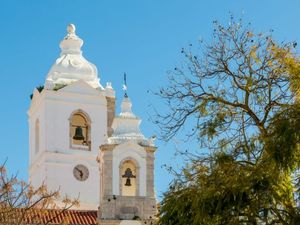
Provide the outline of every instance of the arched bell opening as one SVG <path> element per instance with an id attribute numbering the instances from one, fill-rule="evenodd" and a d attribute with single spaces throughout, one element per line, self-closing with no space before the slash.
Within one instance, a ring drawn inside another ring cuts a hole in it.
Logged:
<path id="1" fill-rule="evenodd" d="M 138 169 L 137 165 L 133 160 L 129 159 L 128 159 L 121 162 L 120 167 L 120 192 L 122 196 L 137 196 L 138 194 Z"/>
<path id="2" fill-rule="evenodd" d="M 70 120 L 70 143 L 72 148 L 74 148 L 85 149 L 90 150 L 90 143 L 91 145 L 90 136 L 90 122 L 89 117 L 85 113 L 80 110 L 78 110 L 72 114 L 69 120 Z"/>

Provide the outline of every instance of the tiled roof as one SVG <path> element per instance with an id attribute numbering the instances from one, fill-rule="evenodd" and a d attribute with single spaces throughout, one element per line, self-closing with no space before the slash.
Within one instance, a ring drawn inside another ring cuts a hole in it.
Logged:
<path id="1" fill-rule="evenodd" d="M 25 216 L 24 217 L 23 221 L 27 224 L 33 225 L 36 224 L 43 224 L 56 225 L 60 224 L 77 225 L 96 225 L 97 223 L 97 211 L 90 211 L 68 210 L 63 211 L 59 210 L 45 210 L 31 209 L 27 211 L 21 209 L 16 212 L 15 211 L 15 216 L 17 216 L 16 214 L 20 213 Z"/>

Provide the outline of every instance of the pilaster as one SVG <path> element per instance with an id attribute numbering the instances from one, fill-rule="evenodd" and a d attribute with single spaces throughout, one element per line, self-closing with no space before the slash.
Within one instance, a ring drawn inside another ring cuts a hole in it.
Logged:
<path id="1" fill-rule="evenodd" d="M 113 132 L 112 126 L 113 120 L 115 116 L 115 97 L 111 97 L 107 96 L 106 98 L 107 102 L 107 127 L 108 137 L 112 137 L 111 136 Z"/>

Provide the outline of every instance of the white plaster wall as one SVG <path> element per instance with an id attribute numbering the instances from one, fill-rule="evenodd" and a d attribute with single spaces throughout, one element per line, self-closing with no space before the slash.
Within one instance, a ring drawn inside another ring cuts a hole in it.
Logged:
<path id="1" fill-rule="evenodd" d="M 41 94 L 36 92 L 32 100 L 31 106 L 28 112 L 29 118 L 29 127 L 30 135 L 29 139 L 30 149 L 30 167 L 29 171 L 30 181 L 37 188 L 44 180 L 49 190 L 55 190 L 59 187 L 62 195 L 67 194 L 70 198 L 76 198 L 80 192 L 81 205 L 80 209 L 97 209 L 99 204 L 100 175 L 96 160 L 99 146 L 103 144 L 106 139 L 107 129 L 107 116 L 106 99 L 103 94 L 87 85 L 86 83 L 80 81 L 71 85 L 57 91 L 44 90 Z M 85 112 L 91 118 L 91 151 L 74 149 L 70 149 L 70 137 L 69 120 L 70 116 L 74 111 L 79 109 Z M 83 182 L 77 181 L 73 175 L 73 168 L 78 164 L 82 164 L 87 166 L 89 170 L 89 178 Z M 40 125 L 40 150 L 38 154 L 35 154 L 35 121 L 39 117 Z"/>
<path id="2" fill-rule="evenodd" d="M 113 149 L 113 194 L 118 195 L 120 195 L 120 167 L 119 169 L 120 164 L 124 159 L 128 158 L 132 158 L 136 160 L 138 164 L 139 176 L 139 195 L 142 196 L 146 196 L 146 152 L 144 148 L 132 142 L 127 142 L 117 146 Z"/>
<path id="3" fill-rule="evenodd" d="M 96 210 L 99 205 L 99 196 L 100 182 L 99 169 L 96 161 L 93 156 L 86 154 L 85 156 L 76 154 L 72 155 L 68 155 L 60 153 L 48 152 L 43 152 L 40 156 L 35 162 L 30 169 L 30 175 L 29 180 L 33 187 L 37 188 L 44 183 L 47 187 L 49 191 L 55 191 L 59 190 L 61 197 L 64 197 L 66 195 L 72 199 L 79 198 L 80 203 L 80 207 L 77 209 L 92 210 Z M 79 164 L 85 165 L 89 171 L 89 176 L 87 180 L 83 181 L 79 181 L 74 177 L 73 172 L 73 168 Z"/>
<path id="4" fill-rule="evenodd" d="M 46 184 L 46 171 L 45 167 L 43 153 L 40 158 L 36 160 L 36 164 L 35 162 L 31 168 L 30 166 L 29 175 L 29 182 L 33 187 L 37 188 L 41 186 L 42 184 Z"/>
<path id="5" fill-rule="evenodd" d="M 48 153 L 47 161 L 45 163 L 47 178 L 47 185 L 49 189 L 54 190 L 59 189 L 62 197 L 67 196 L 73 199 L 79 197 L 80 205 L 79 209 L 86 209 L 84 210 L 92 209 L 94 210 L 98 208 L 99 204 L 99 170 L 97 164 L 95 160 L 89 156 L 84 157 L 76 155 L 68 156 L 58 153 Z M 78 181 L 73 175 L 73 168 L 79 164 L 85 165 L 89 171 L 89 176 L 87 180 L 83 181 Z"/>
<path id="6" fill-rule="evenodd" d="M 55 93 L 54 97 L 51 92 L 50 94 L 46 96 L 46 114 L 46 136 L 46 149 L 49 151 L 54 151 L 63 152 L 67 154 L 71 154 L 69 150 L 70 150 L 70 132 L 69 127 L 70 123 L 69 119 L 72 113 L 77 110 L 81 110 L 85 112 L 90 117 L 91 121 L 91 150 L 93 154 L 97 155 L 99 147 L 103 143 L 106 138 L 107 130 L 107 116 L 106 101 L 105 97 L 99 95 L 96 98 L 88 96 L 82 96 L 74 94 L 69 94 L 71 95 L 65 97 L 63 93 Z"/>
<path id="7" fill-rule="evenodd" d="M 29 114 L 29 120 L 28 118 L 29 126 L 29 162 L 30 166 L 35 163 L 35 162 L 42 152 L 45 151 L 45 123 L 41 121 L 45 121 L 45 104 L 42 98 L 43 98 L 41 94 L 36 95 L 36 102 L 33 103 L 35 104 L 31 107 L 31 111 L 27 114 Z M 35 124 L 37 119 L 39 119 L 40 123 L 40 130 L 39 151 L 36 155 L 35 150 Z"/>

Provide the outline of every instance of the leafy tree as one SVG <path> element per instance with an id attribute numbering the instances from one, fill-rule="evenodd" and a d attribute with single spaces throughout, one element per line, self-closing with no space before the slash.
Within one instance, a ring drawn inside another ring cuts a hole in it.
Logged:
<path id="1" fill-rule="evenodd" d="M 65 197 L 63 201 L 63 205 L 57 206 L 56 202 L 61 198 L 58 191 L 53 191 L 49 192 L 44 184 L 39 187 L 40 188 L 35 189 L 30 185 L 23 181 L 18 180 L 16 176 L 8 176 L 6 170 L 4 163 L 0 168 L 0 225 L 23 225 L 27 224 L 42 225 L 51 224 L 55 220 L 57 216 L 61 217 L 64 211 L 70 209 L 70 208 L 79 204 L 78 200 L 72 200 L 66 197 Z M 58 213 L 54 216 L 48 214 L 50 209 L 57 209 Z M 66 223 L 69 218 L 65 218 Z"/>
<path id="2" fill-rule="evenodd" d="M 160 207 L 160 225 L 183 224 L 207 225 L 236 224 L 300 224 L 300 218 L 297 206 L 299 194 L 297 190 L 300 153 L 299 149 L 300 137 L 300 105 L 297 101 L 297 91 L 300 84 L 300 64 L 294 53 L 295 43 L 276 43 L 273 39 L 271 34 L 255 33 L 249 24 L 245 26 L 241 20 L 236 21 L 232 16 L 229 25 L 223 26 L 215 21 L 212 39 L 210 43 L 200 42 L 200 47 L 196 53 L 192 46 L 182 49 L 184 64 L 170 72 L 168 87 L 161 89 L 159 95 L 167 103 L 169 111 L 165 114 L 159 114 L 156 123 L 161 127 L 163 140 L 168 141 L 184 128 L 187 132 L 187 138 L 196 137 L 206 154 L 194 154 L 187 152 L 181 153 L 189 158 L 189 163 L 183 168 L 165 194 Z"/>

